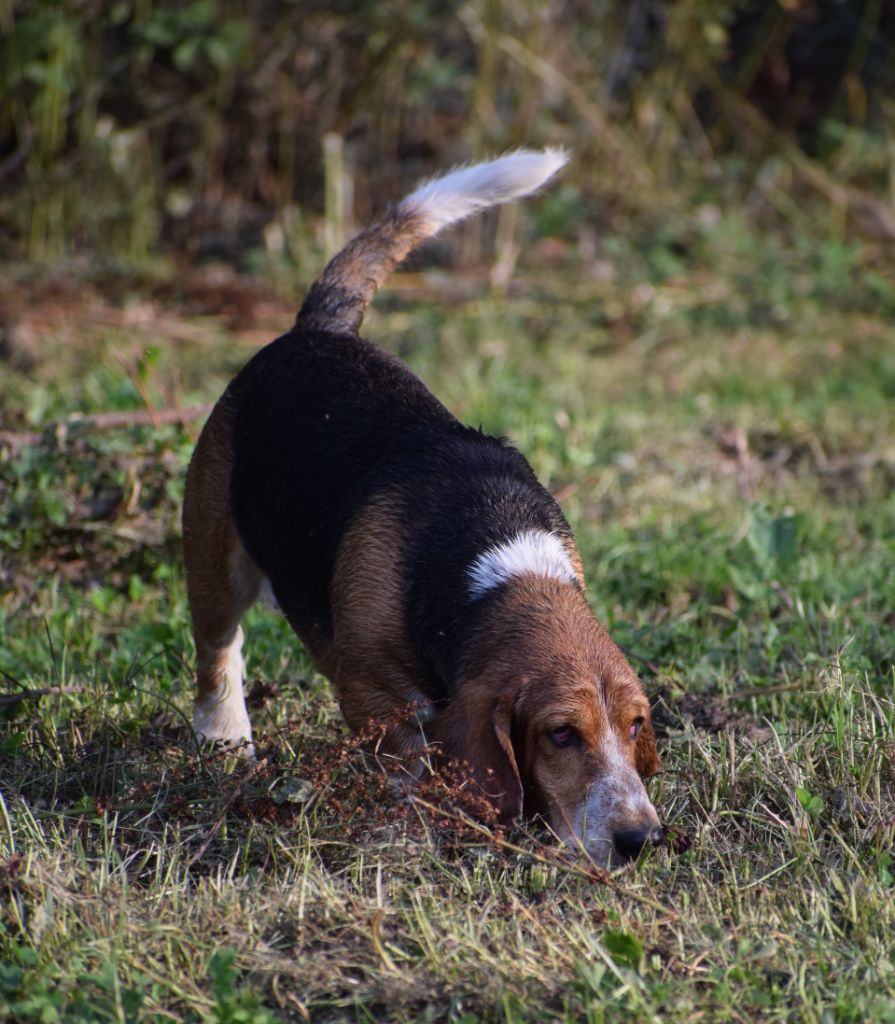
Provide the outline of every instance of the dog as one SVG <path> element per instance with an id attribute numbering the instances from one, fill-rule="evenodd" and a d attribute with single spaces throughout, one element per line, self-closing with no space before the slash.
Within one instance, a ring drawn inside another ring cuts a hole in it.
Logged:
<path id="1" fill-rule="evenodd" d="M 335 255 L 306 297 L 291 330 L 258 352 L 230 383 L 201 432 L 187 475 L 183 514 L 184 559 L 197 656 L 196 735 L 253 752 L 251 726 L 244 702 L 241 618 L 260 594 L 269 590 L 321 673 L 331 680 L 347 723 L 356 732 L 383 722 L 382 749 L 411 763 L 423 747 L 470 766 L 470 785 L 491 802 L 504 823 L 526 813 L 542 813 L 560 840 L 577 843 L 598 863 L 619 866 L 660 840 L 663 831 L 641 780 L 659 771 L 649 705 L 634 671 L 587 606 L 582 562 L 565 515 L 512 444 L 461 424 L 401 361 L 358 335 L 365 311 L 385 278 L 416 245 L 475 212 L 530 194 L 547 182 L 568 160 L 564 152 L 521 150 L 426 182 Z"/>

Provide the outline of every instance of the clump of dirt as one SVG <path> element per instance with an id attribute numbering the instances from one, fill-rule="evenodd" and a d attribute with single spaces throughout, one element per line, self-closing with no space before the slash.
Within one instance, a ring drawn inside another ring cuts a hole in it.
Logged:
<path id="1" fill-rule="evenodd" d="M 652 712 L 652 722 L 657 735 L 663 736 L 688 724 L 700 731 L 712 734 L 731 732 L 737 733 L 757 743 L 764 742 L 770 738 L 771 730 L 748 713 L 732 708 L 705 694 L 691 693 L 673 697 L 666 689 L 657 693 Z"/>

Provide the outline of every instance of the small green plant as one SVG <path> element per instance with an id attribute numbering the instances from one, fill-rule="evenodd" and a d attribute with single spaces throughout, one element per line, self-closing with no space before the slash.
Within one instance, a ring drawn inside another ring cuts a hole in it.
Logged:
<path id="1" fill-rule="evenodd" d="M 819 821 L 823 814 L 825 809 L 825 804 L 822 798 L 801 787 L 796 787 L 796 796 L 800 805 L 814 822 Z"/>
<path id="2" fill-rule="evenodd" d="M 232 949 L 221 949 L 216 951 L 209 960 L 208 971 L 212 992 L 216 1001 L 212 1013 L 212 1019 L 218 1024 L 276 1024 L 281 1019 L 263 1006 L 263 1002 L 258 994 L 248 989 L 238 987 L 239 972 L 236 967 L 236 951 Z"/>

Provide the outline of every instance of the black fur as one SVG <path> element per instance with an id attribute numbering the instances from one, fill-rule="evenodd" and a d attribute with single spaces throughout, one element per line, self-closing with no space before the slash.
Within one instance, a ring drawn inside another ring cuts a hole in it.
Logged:
<path id="1" fill-rule="evenodd" d="M 471 600 L 467 570 L 481 552 L 523 530 L 539 528 L 570 537 L 570 529 L 557 504 L 540 484 L 523 456 L 507 442 L 462 425 L 400 361 L 375 345 L 354 336 L 295 329 L 260 351 L 231 383 L 227 397 L 236 403 L 231 501 L 236 528 L 250 556 L 270 580 L 275 595 L 289 622 L 313 654 L 331 637 L 330 582 L 340 542 L 352 518 L 376 493 L 393 494 L 406 534 L 396 540 L 396 555 L 406 545 L 407 627 L 423 688 L 434 701 L 449 698 L 459 677 L 466 645 L 489 599 Z"/>

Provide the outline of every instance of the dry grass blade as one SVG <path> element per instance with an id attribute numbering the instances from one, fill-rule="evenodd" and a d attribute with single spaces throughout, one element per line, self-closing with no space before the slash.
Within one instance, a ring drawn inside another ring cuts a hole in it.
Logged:
<path id="1" fill-rule="evenodd" d="M 556 868 L 566 874 L 608 887 L 620 895 L 631 899 L 667 916 L 670 921 L 677 916 L 672 909 L 649 897 L 626 888 L 614 880 L 610 872 L 592 862 L 586 865 L 577 864 L 568 854 L 557 848 L 547 852 L 541 850 L 523 847 L 504 838 L 485 825 L 462 813 L 438 806 L 417 796 L 411 794 L 409 798 L 413 804 L 440 818 L 451 821 L 480 836 L 500 849 L 525 857 L 545 866 Z M 582 849 L 581 857 L 587 857 Z"/>

